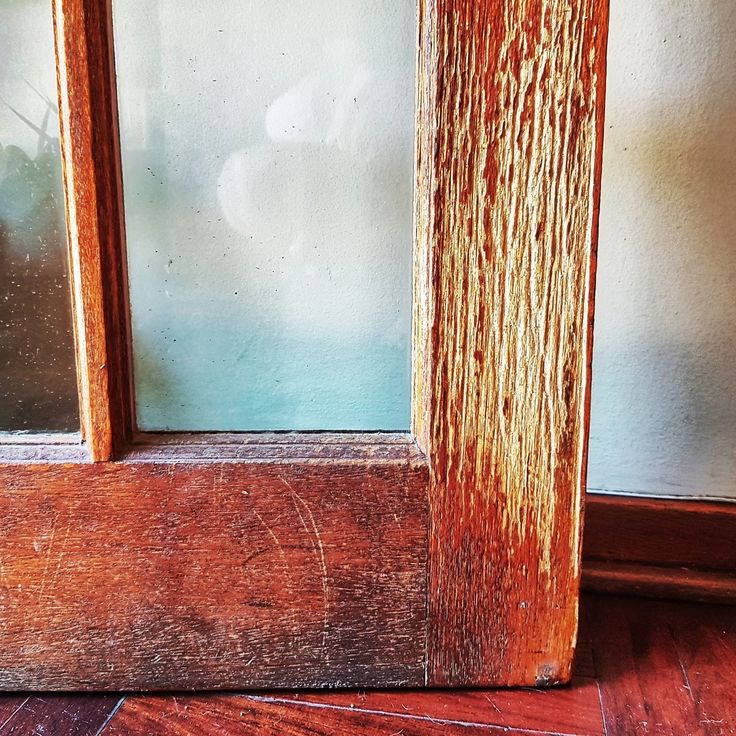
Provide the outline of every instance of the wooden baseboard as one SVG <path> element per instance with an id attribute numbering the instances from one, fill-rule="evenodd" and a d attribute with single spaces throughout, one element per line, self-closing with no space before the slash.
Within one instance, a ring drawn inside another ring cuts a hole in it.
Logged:
<path id="1" fill-rule="evenodd" d="M 584 564 L 582 583 L 584 590 L 617 594 L 640 595 L 650 597 L 711 602 L 736 603 L 736 576 L 721 572 L 706 572 L 681 568 L 667 568 L 635 564 L 588 561 Z"/>
<path id="2" fill-rule="evenodd" d="M 736 504 L 700 501 L 644 498 L 587 494 L 583 548 L 583 588 L 590 591 L 635 594 L 655 597 L 710 601 L 736 602 Z"/>

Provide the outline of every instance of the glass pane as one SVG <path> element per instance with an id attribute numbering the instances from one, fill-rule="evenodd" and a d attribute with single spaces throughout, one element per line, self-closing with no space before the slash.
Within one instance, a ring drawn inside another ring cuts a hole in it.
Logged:
<path id="1" fill-rule="evenodd" d="M 411 261 L 414 132 L 415 0 L 280 0 L 222 3 L 174 0 L 113 0 L 121 124 L 137 414 L 140 429 L 153 430 L 401 429 L 409 426 Z"/>
<path id="2" fill-rule="evenodd" d="M 78 430 L 78 413 L 69 286 L 67 276 L 66 235 L 62 189 L 51 3 L 47 0 L 13 0 L 2 4 L 0 28 L 0 430 Z"/>

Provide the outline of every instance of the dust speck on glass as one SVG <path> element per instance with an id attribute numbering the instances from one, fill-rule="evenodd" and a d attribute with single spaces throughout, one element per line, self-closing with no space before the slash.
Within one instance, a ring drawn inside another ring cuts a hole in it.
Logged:
<path id="1" fill-rule="evenodd" d="M 79 427 L 66 244 L 60 153 L 51 3 L 47 0 L 11 0 L 0 5 L 0 431 L 76 431 Z"/>
<path id="2" fill-rule="evenodd" d="M 278 0 L 220 3 L 187 0 L 113 1 L 122 150 L 137 422 L 142 430 L 406 430 L 410 411 L 410 341 L 416 3 L 411 0 Z"/>

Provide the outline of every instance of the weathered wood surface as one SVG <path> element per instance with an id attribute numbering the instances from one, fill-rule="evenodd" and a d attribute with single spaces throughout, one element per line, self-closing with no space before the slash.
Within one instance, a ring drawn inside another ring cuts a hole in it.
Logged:
<path id="1" fill-rule="evenodd" d="M 466 0 L 420 0 L 418 187 L 415 298 L 414 432 L 431 462 L 430 619 L 428 683 L 438 685 L 555 683 L 569 680 L 576 631 L 582 491 L 586 468 L 593 287 L 603 125 L 607 0 L 499 0 L 482 4 Z"/>
<path id="2" fill-rule="evenodd" d="M 517 734 L 527 736 L 603 736 L 661 734 L 724 736 L 736 733 L 736 699 L 733 686 L 736 658 L 736 620 L 731 607 L 663 602 L 586 595 L 582 601 L 581 634 L 589 648 L 583 664 L 577 659 L 571 688 L 494 690 L 421 690 L 203 694 L 129 695 L 120 708 L 116 697 L 93 695 L 17 696 L 0 694 L 0 734 L 67 734 L 75 736 L 158 734 L 196 735 L 234 733 L 315 735 L 420 734 Z"/>
<path id="3" fill-rule="evenodd" d="M 127 346 L 126 263 L 123 245 L 116 107 L 112 70 L 112 48 L 109 31 L 109 2 L 98 0 L 53 0 L 62 152 L 70 260 L 81 428 L 92 460 L 108 460 L 128 436 L 132 423 L 129 395 Z"/>
<path id="4" fill-rule="evenodd" d="M 423 460 L 355 459 L 264 462 L 156 463 L 132 459 L 125 463 L 24 465 L 0 466 L 0 689 L 174 689 L 240 687 L 350 685 L 418 685 L 424 682 L 426 614 L 427 470 Z"/>
<path id="5" fill-rule="evenodd" d="M 108 1 L 54 0 L 83 436 L 94 461 L 123 457 L 126 461 L 93 468 L 55 448 L 53 457 L 72 464 L 29 465 L 41 450 L 15 448 L 17 463 L 0 470 L 3 592 L 0 613 L 0 684 L 9 687 L 149 688 L 343 684 L 525 684 L 569 679 L 576 624 L 581 486 L 585 465 L 594 253 L 601 145 L 607 7 L 604 0 L 503 0 L 479 4 L 464 0 L 420 0 L 417 258 L 415 323 L 414 431 L 433 468 L 427 517 L 427 472 L 425 466 L 372 447 L 349 459 L 330 447 L 277 450 L 263 461 L 248 443 L 226 442 L 211 450 L 179 442 L 166 448 L 154 441 L 128 452 L 133 435 L 119 171 Z M 427 525 L 431 525 L 428 613 L 425 609 Z"/>

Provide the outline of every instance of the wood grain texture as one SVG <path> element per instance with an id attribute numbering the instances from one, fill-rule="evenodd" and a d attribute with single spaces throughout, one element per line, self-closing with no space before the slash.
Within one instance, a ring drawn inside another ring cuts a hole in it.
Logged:
<path id="1" fill-rule="evenodd" d="M 116 109 L 110 36 L 109 2 L 97 0 L 53 0 L 62 152 L 70 261 L 81 428 L 90 455 L 94 461 L 108 460 L 127 438 L 132 426 L 127 349 L 126 264 L 123 245 L 117 143 Z"/>
<path id="2" fill-rule="evenodd" d="M 387 715 L 391 714 L 424 719 L 434 722 L 462 722 L 478 725 L 553 733 L 563 733 L 569 736 L 584 736 L 603 733 L 603 728 L 597 684 L 593 678 L 574 678 L 570 688 L 562 688 L 550 699 L 548 690 L 528 689 L 427 690 L 422 692 L 402 690 L 396 691 L 281 693 L 277 695 L 279 702 L 347 709 Z"/>
<path id="3" fill-rule="evenodd" d="M 103 728 L 102 734 L 194 734 L 249 733 L 260 734 L 499 734 L 584 734 L 594 736 L 626 734 L 678 734 L 717 736 L 736 735 L 736 701 L 733 684 L 736 673 L 736 620 L 731 607 L 587 595 L 582 600 L 581 638 L 589 640 L 602 671 L 597 680 L 606 721 L 591 719 L 592 700 L 575 691 L 581 688 L 590 691 L 591 681 L 581 677 L 579 668 L 570 688 L 454 691 L 447 690 L 357 691 L 246 694 L 205 694 L 131 695 Z M 38 697 L 8 696 L 0 697 L 0 736 L 8 715 L 20 710 L 26 733 L 56 733 L 50 724 L 72 712 L 76 718 L 75 736 L 99 736 L 99 696 L 41 696 L 45 706 L 38 708 Z M 498 722 L 511 723 L 501 731 Z"/>
<path id="4" fill-rule="evenodd" d="M 732 608 L 617 598 L 610 596 L 588 596 L 588 607 L 594 628 L 594 646 L 605 726 L 607 736 L 642 736 L 650 734 L 676 736 L 700 734 L 719 736 L 736 733 L 736 699 L 733 695 L 733 678 L 736 674 L 736 620 Z"/>
<path id="5" fill-rule="evenodd" d="M 339 733 L 354 736 L 511 736 L 514 731 L 490 726 L 476 726 L 458 722 L 414 718 L 410 716 L 372 713 L 347 709 L 317 708 L 265 698 L 253 697 L 204 696 L 197 698 L 129 698 L 104 732 L 105 736 L 140 736 L 160 733 L 203 736 L 237 733 L 257 734 L 261 736 L 334 736 Z M 525 736 L 542 736 L 541 732 L 524 730 Z"/>
<path id="6" fill-rule="evenodd" d="M 582 492 L 586 469 L 593 284 L 602 141 L 608 3 L 603 0 L 502 0 L 479 4 L 464 0 L 422 0 L 419 4 L 419 131 L 414 333 L 414 433 L 431 461 L 430 616 L 428 683 L 442 685 L 555 683 L 569 680 L 576 631 Z"/>
<path id="7" fill-rule="evenodd" d="M 0 734 L 2 728 L 24 704 L 28 700 L 28 696 L 20 694 L 16 695 L 0 694 Z"/>
<path id="8" fill-rule="evenodd" d="M 126 463 L 0 465 L 0 689 L 194 689 L 199 688 L 418 685 L 424 682 L 426 612 L 427 470 L 424 460 L 347 459 L 172 463 L 128 459 Z"/>
<path id="9" fill-rule="evenodd" d="M 671 610 L 666 602 L 658 602 L 654 614 L 672 633 L 678 658 L 687 677 L 686 685 L 692 697 L 697 721 L 702 731 L 710 736 L 736 735 L 736 650 L 736 616 L 733 608 L 716 606 L 680 605 Z"/>

